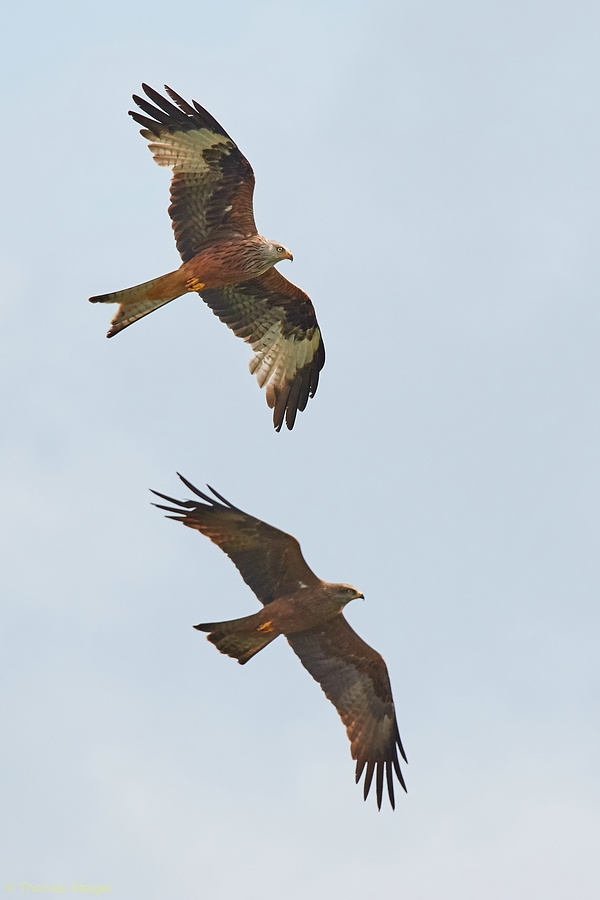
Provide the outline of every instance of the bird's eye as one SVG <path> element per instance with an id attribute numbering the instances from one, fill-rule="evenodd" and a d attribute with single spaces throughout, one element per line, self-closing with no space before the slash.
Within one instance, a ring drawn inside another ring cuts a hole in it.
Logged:
<path id="1" fill-rule="evenodd" d="M 285 252 L 283 247 L 281 246 L 280 246 L 276 248 L 279 253 Z"/>

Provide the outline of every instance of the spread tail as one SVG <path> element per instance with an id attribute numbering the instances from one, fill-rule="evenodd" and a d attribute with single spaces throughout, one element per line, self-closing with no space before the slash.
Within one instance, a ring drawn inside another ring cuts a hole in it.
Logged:
<path id="1" fill-rule="evenodd" d="M 243 665 L 278 636 L 279 632 L 273 628 L 271 622 L 265 620 L 264 610 L 254 615 L 224 622 L 205 623 L 194 626 L 197 630 L 209 632 L 207 639 L 215 645 L 220 652 L 236 659 Z"/>
<path id="2" fill-rule="evenodd" d="M 188 289 L 177 270 L 160 277 L 127 289 L 89 298 L 91 303 L 119 303 L 119 308 L 111 323 L 111 326 L 106 336 L 110 338 L 134 322 L 176 298 L 187 292 Z"/>

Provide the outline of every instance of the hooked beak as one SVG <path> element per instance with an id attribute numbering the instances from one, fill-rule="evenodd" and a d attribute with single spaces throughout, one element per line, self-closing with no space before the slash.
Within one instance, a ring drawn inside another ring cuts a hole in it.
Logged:
<path id="1" fill-rule="evenodd" d="M 288 253 L 286 258 L 293 262 L 293 255 L 292 253 Z"/>

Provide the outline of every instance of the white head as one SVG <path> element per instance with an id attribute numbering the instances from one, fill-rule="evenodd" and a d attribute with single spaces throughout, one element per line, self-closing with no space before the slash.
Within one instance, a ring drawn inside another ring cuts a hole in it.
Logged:
<path id="1" fill-rule="evenodd" d="M 273 265 L 282 260 L 287 259 L 293 262 L 293 256 L 290 250 L 280 243 L 263 238 L 264 242 L 265 254 L 269 260 L 272 260 L 271 265 Z"/>

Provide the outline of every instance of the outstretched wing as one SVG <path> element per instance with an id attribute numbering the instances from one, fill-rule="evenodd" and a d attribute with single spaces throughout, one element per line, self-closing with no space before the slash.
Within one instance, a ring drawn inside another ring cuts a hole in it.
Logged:
<path id="1" fill-rule="evenodd" d="M 304 587 L 317 587 L 321 582 L 305 562 L 298 541 L 292 536 L 275 528 L 235 507 L 213 489 L 209 487 L 211 491 L 222 503 L 201 492 L 183 477 L 179 475 L 184 484 L 205 503 L 192 500 L 180 501 L 155 491 L 153 493 L 177 507 L 171 507 L 155 504 L 159 508 L 175 514 L 169 517 L 199 531 L 207 536 L 225 552 L 237 567 L 242 577 L 263 604 L 271 603 L 276 597 L 292 593 Z"/>
<path id="2" fill-rule="evenodd" d="M 346 728 L 351 745 L 352 758 L 356 760 L 356 783 L 365 769 L 364 798 L 368 796 L 374 773 L 376 773 L 377 805 L 381 808 L 385 773 L 390 804 L 395 808 L 393 773 L 394 771 L 402 787 L 406 790 L 398 759 L 398 748 L 405 762 L 406 758 L 400 739 L 387 667 L 382 657 L 359 637 L 341 614 L 322 626 L 286 636 L 293 650 L 336 708 Z"/>
<path id="3" fill-rule="evenodd" d="M 233 232 L 249 235 L 256 234 L 252 202 L 254 183 L 253 170 L 234 142 L 215 119 L 194 100 L 191 105 L 166 86 L 165 87 L 174 104 L 144 83 L 141 88 L 155 105 L 134 94 L 134 101 L 150 118 L 131 110 L 129 114 L 142 126 L 141 134 L 149 141 L 149 147 L 157 164 L 172 168 L 170 215 L 178 250 L 184 262 L 193 258 L 205 243 Z"/>
<path id="4" fill-rule="evenodd" d="M 307 294 L 283 277 L 274 267 L 260 277 L 225 287 L 200 291 L 202 298 L 219 318 L 240 337 L 252 346 L 254 355 L 250 362 L 250 372 L 256 374 L 260 387 L 266 386 L 266 397 L 269 407 L 274 409 L 273 417 L 275 429 L 280 431 L 284 419 L 289 430 L 293 427 L 297 412 L 305 409 L 309 398 L 316 393 L 320 373 L 325 361 L 325 351 L 313 305 Z"/>

